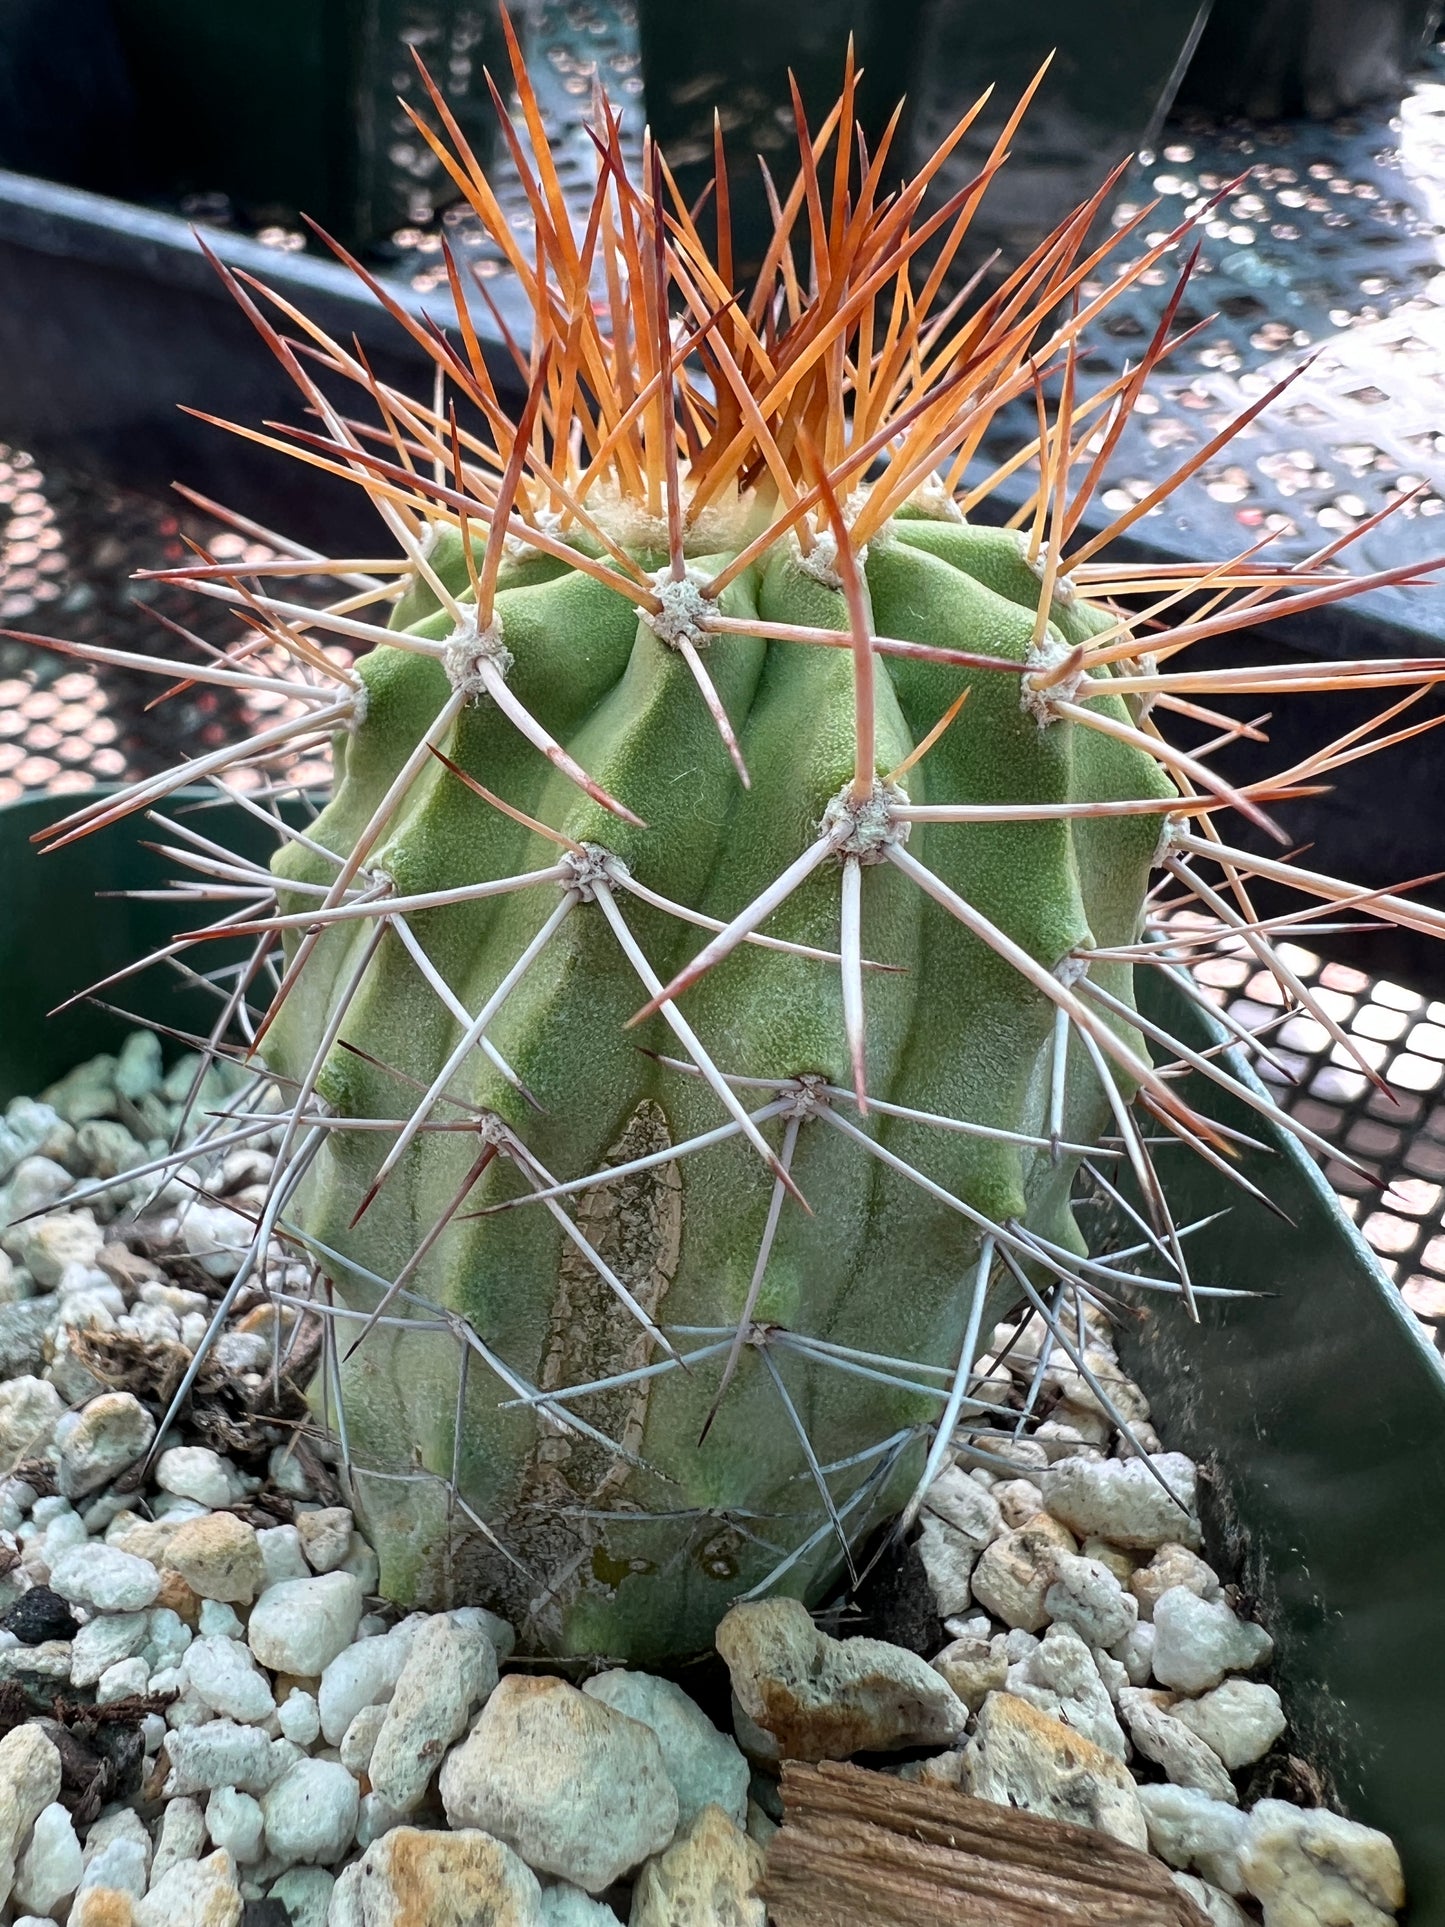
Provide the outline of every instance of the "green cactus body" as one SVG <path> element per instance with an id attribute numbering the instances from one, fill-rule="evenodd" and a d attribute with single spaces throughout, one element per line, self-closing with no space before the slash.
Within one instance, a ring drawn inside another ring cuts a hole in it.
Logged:
<path id="1" fill-rule="evenodd" d="M 544 1205 L 495 1211 L 552 1178 L 563 1182 L 715 1133 L 730 1117 L 659 1014 L 627 1030 L 646 993 L 589 878 L 604 850 L 651 892 L 726 924 L 808 847 L 854 771 L 856 695 L 849 651 L 716 636 L 706 660 L 752 775 L 743 788 L 685 663 L 622 596 L 573 569 L 536 567 L 495 597 L 509 688 L 644 829 L 618 819 L 535 752 L 486 695 L 467 702 L 437 745 L 459 769 L 588 853 L 581 858 L 493 807 L 435 758 L 415 775 L 363 873 L 404 898 L 567 866 L 561 879 L 413 914 L 410 929 L 465 1011 L 481 1012 L 564 901 L 573 903 L 495 1012 L 486 1034 L 516 1081 L 475 1048 L 450 1078 L 429 1120 L 476 1129 L 421 1132 L 355 1224 L 391 1136 L 333 1131 L 294 1212 L 348 1304 L 367 1313 L 405 1267 L 407 1292 L 339 1373 L 355 1479 L 392 1597 L 486 1597 L 552 1650 L 641 1659 L 704 1645 L 726 1605 L 803 1547 L 779 1583 L 809 1595 L 837 1571 L 841 1555 L 809 1463 L 860 1462 L 827 1481 L 851 1535 L 898 1503 L 921 1466 L 922 1445 L 867 1455 L 932 1420 L 960 1351 L 985 1224 L 1020 1223 L 1073 1250 L 1068 1194 L 1074 1160 L 1038 1149 L 808 1095 L 808 1081 L 850 1091 L 839 969 L 817 958 L 744 943 L 678 1002 L 715 1064 L 731 1078 L 806 1081 L 786 1091 L 741 1087 L 807 1200 L 774 1205 L 775 1175 L 741 1133 L 558 1201 L 614 1276 L 692 1364 L 564 1402 L 614 1448 L 514 1401 L 631 1373 L 667 1356 Z M 1054 1005 L 889 861 L 864 861 L 861 896 L 865 983 L 868 1093 L 909 1110 L 1037 1136 L 1044 1131 Z M 881 780 L 967 688 L 959 716 L 896 789 L 911 803 L 1076 803 L 1174 794 L 1143 751 L 1026 709 L 1019 675 L 892 658 L 878 678 L 876 761 Z M 907 825 L 907 849 L 1049 971 L 1080 945 L 1134 940 L 1161 818 Z M 396 934 L 363 918 L 326 931 L 268 1039 L 267 1060 L 290 1079 L 307 1077 L 339 988 L 365 967 L 319 1075 L 319 1092 L 340 1118 L 407 1119 L 454 1050 L 463 1029 Z M 1008 531 L 897 518 L 871 542 L 865 573 L 877 634 L 1021 662 L 1031 658 L 1040 579 Z M 452 691 L 437 661 L 382 646 L 359 665 L 368 695 L 314 840 L 345 856 Z M 782 540 L 723 594 L 725 615 L 847 631 L 845 600 Z M 839 946 L 839 856 L 829 856 L 779 908 L 764 933 L 828 952 Z M 693 955 L 705 933 L 613 884 L 610 901 L 661 982 Z M 730 1331 L 743 1315 L 771 1208 L 778 1216 L 752 1318 L 773 1340 L 747 1347 L 705 1438 Z M 1076 1077 L 1064 1134 L 1091 1139 L 1108 1120 L 1099 1082 Z M 1045 642 L 1063 651 L 1109 618 L 1060 597 Z M 397 611 L 412 632 L 445 640 L 451 623 L 421 584 Z M 815 1113 L 822 1108 L 868 1134 L 947 1194 L 935 1197 Z M 525 1146 L 532 1170 L 503 1150 L 465 1186 L 494 1118 Z M 276 864 L 284 877 L 327 883 L 323 858 L 293 843 Z M 456 539 L 433 559 L 453 593 L 470 593 Z M 460 1353 L 450 1332 L 417 1329 L 456 1313 L 486 1349 Z M 875 1367 L 788 1344 L 788 1334 L 896 1362 Z M 466 1199 L 418 1262 L 413 1256 L 462 1188 Z M 469 1359 L 458 1449 L 459 1358 Z M 383 1478 L 423 1466 L 439 1483 Z M 729 558 L 690 559 L 704 578 Z M 454 1458 L 463 1511 L 448 1501 Z"/>
<path id="2" fill-rule="evenodd" d="M 334 1431 L 390 1597 L 402 1603 L 483 1602 L 507 1613 L 529 1648 L 653 1664 L 699 1651 L 734 1600 L 781 1589 L 818 1601 L 889 1519 L 905 1530 L 955 1440 L 1014 1434 L 1039 1416 L 988 1405 L 994 1321 L 1033 1312 L 1063 1356 L 1135 1290 L 1195 1296 L 1150 1143 L 1163 1131 L 1228 1170 L 1229 1133 L 1189 1106 L 1174 1059 L 1328 1155 L 1333 1148 L 1230 1068 L 1135 1017 L 1133 973 L 1244 945 L 1290 1005 L 1335 1023 L 1269 941 L 1294 923 L 1254 916 L 1250 880 L 1292 883 L 1313 903 L 1445 935 L 1440 910 L 1253 853 L 1217 826 L 1231 809 L 1289 845 L 1272 815 L 1360 754 L 1429 725 L 1394 722 L 1445 661 L 1195 664 L 1191 643 L 1391 581 L 1242 556 L 1214 566 L 1121 561 L 1112 546 L 1224 441 L 1217 435 L 1101 529 L 1085 520 L 1143 381 L 1168 347 L 1184 284 L 1128 378 L 1098 387 L 1086 332 L 1179 238 L 1094 241 L 1092 204 L 969 305 L 943 291 L 1013 122 L 977 181 L 928 214 L 951 144 L 899 189 L 854 138 L 852 77 L 778 207 L 777 235 L 751 290 L 736 289 L 724 191 L 702 215 L 679 204 L 653 151 L 635 179 L 616 112 L 597 101 L 595 196 L 576 231 L 521 55 L 512 51 L 528 141 L 508 139 L 534 225 L 525 237 L 468 152 L 418 124 L 530 304 L 530 339 L 505 358 L 526 396 L 512 409 L 470 324 L 430 329 L 378 290 L 435 370 L 429 403 L 382 385 L 369 365 L 254 281 L 230 284 L 303 394 L 296 453 L 367 491 L 387 526 L 384 555 L 328 560 L 275 536 L 270 557 L 172 571 L 244 613 L 235 649 L 186 662 L 184 674 L 272 705 L 257 735 L 78 809 L 52 832 L 62 842 L 192 782 L 263 769 L 279 854 L 271 870 L 170 823 L 186 903 L 239 905 L 175 947 L 245 941 L 209 1047 L 264 1062 L 266 1073 L 164 1161 L 218 1176 L 225 1146 L 278 1137 L 274 1178 L 213 1330 L 248 1289 L 278 1289 L 320 1422 Z M 1212 758 L 1280 693 L 1350 687 L 1390 705 L 1277 776 L 1235 788 Z M 1087 1253 L 1070 1205 L 1081 1158 L 1135 1180 L 1137 1242 L 1109 1256 Z M 319 817 L 278 807 L 329 735 L 335 783 Z M 1013 530 L 970 519 L 995 487 L 1028 476 Z M 1193 756 L 1163 734 L 1180 712 L 1218 734 Z M 207 1354 L 200 1346 L 160 1431 L 178 1415 Z M 295 578 L 322 572 L 335 599 L 302 599 Z M 174 657 L 124 657 L 173 684 Z"/>

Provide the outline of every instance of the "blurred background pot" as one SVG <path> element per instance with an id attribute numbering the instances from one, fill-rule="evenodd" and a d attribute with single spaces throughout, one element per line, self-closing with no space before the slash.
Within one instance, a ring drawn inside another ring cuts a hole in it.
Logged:
<path id="1" fill-rule="evenodd" d="M 424 100 L 412 49 L 423 55 L 479 153 L 487 154 L 495 121 L 482 71 L 503 53 L 496 0 L 152 0 L 7 0 L 0 8 L 0 166 L 72 185 L 176 207 L 210 223 L 234 218 L 245 228 L 296 227 L 303 210 L 351 246 L 367 247 L 432 210 L 440 167 L 409 125 L 396 97 Z"/>
<path id="2" fill-rule="evenodd" d="M 1213 113 L 1268 118 L 1302 114 L 1328 119 L 1365 101 L 1399 93 L 1439 25 L 1442 11 L 1439 0 L 1215 0 L 1214 10 L 1180 91 L 1181 104 Z"/>
<path id="3" fill-rule="evenodd" d="M 1087 0 L 1086 5 L 1046 0 L 1006 8 L 991 0 L 825 0 L 805 8 L 784 7 L 775 0 L 716 0 L 708 6 L 680 6 L 676 0 L 640 0 L 641 47 L 648 117 L 690 198 L 700 195 L 711 175 L 713 113 L 718 110 L 728 144 L 730 188 L 739 267 L 756 265 L 771 226 L 766 193 L 753 154 L 760 152 L 786 183 L 797 141 L 787 73 L 791 70 L 814 125 L 838 95 L 846 39 L 851 31 L 864 70 L 858 114 L 870 145 L 876 145 L 895 102 L 906 94 L 908 106 L 894 153 L 898 171 L 916 169 L 971 103 L 992 84 L 993 96 L 936 185 L 943 197 L 970 179 L 1047 52 L 1057 50 L 1050 70 L 975 223 L 969 263 L 1001 246 L 1012 261 L 1092 191 L 1108 167 L 1151 141 L 1162 123 L 1208 14 L 1210 0 Z"/>

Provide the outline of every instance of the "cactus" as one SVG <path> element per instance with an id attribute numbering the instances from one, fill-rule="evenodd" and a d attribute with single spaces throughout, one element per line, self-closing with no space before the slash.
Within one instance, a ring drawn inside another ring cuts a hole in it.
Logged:
<path id="1" fill-rule="evenodd" d="M 445 336 L 376 291 L 437 367 L 438 393 L 413 399 L 249 277 L 225 277 L 313 411 L 314 425 L 268 439 L 370 494 L 393 549 L 383 562 L 326 561 L 272 536 L 272 563 L 201 563 L 168 573 L 241 609 L 249 626 L 227 659 L 186 663 L 186 674 L 287 705 L 261 734 L 73 813 L 53 841 L 333 737 L 334 788 L 314 822 L 254 800 L 281 844 L 270 874 L 188 832 L 176 855 L 234 908 L 181 949 L 229 936 L 248 945 L 212 1049 L 232 1022 L 264 1078 L 202 1142 L 273 1130 L 281 1144 L 270 1198 L 229 1304 L 279 1245 L 307 1265 L 326 1344 L 316 1392 L 397 1601 L 479 1600 L 509 1613 L 534 1648 L 652 1661 L 701 1648 L 731 1601 L 775 1588 L 817 1598 L 887 1518 L 907 1523 L 956 1430 L 1014 1429 L 977 1380 L 994 1320 L 1014 1306 L 1040 1311 L 1075 1360 L 1083 1313 L 1134 1289 L 1196 1296 L 1148 1142 L 1162 1128 L 1227 1168 L 1229 1136 L 1185 1104 L 1167 1068 L 1181 1060 L 1271 1115 L 1272 1100 L 1137 1016 L 1133 978 L 1190 953 L 1149 941 L 1156 871 L 1252 949 L 1291 1001 L 1310 1002 L 1249 907 L 1247 879 L 1278 876 L 1326 904 L 1352 888 L 1234 846 L 1217 823 L 1227 810 L 1278 836 L 1271 812 L 1371 740 L 1358 729 L 1268 783 L 1239 788 L 1167 740 L 1155 715 L 1280 688 L 1423 686 L 1445 675 L 1436 662 L 1181 670 L 1186 645 L 1354 592 L 1327 552 L 1295 570 L 1246 555 L 1189 572 L 1105 559 L 1106 547 L 1212 452 L 1093 536 L 1079 526 L 1123 421 L 1169 341 L 1186 274 L 1137 370 L 1084 397 L 1080 347 L 1110 301 L 1180 242 L 1089 245 L 1102 194 L 970 308 L 939 293 L 987 176 L 935 208 L 925 197 L 968 117 L 920 176 L 889 197 L 852 136 L 852 75 L 821 134 L 800 133 L 801 168 L 755 288 L 734 290 L 721 160 L 710 249 L 650 145 L 630 168 L 617 114 L 598 100 L 596 195 L 574 232 L 521 60 L 513 51 L 530 152 L 507 123 L 536 231 L 520 239 L 437 95 L 417 128 L 506 254 L 534 310 L 521 408 L 510 408 L 471 331 L 457 265 L 446 257 L 462 323 Z M 1035 467 L 1038 487 L 1015 527 L 980 523 L 979 443 L 999 407 L 1038 393 L 1040 432 L 1005 468 Z M 1136 1265 L 1088 1253 L 1069 1202 L 1081 1161 L 1108 1188 L 1130 1170 L 1143 1200 Z M 1378 894 L 1370 914 L 1436 931 L 1438 913 Z M 317 366 L 374 406 L 371 430 L 335 404 Z M 335 602 L 300 603 L 288 577 L 330 575 Z"/>

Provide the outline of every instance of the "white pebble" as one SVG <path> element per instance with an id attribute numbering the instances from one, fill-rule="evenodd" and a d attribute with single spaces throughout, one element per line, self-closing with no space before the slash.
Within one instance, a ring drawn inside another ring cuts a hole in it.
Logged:
<path id="1" fill-rule="evenodd" d="M 236 1375 L 263 1370 L 270 1365 L 273 1350 L 271 1340 L 263 1333 L 231 1330 L 223 1333 L 216 1342 L 214 1353 L 217 1363 L 225 1370 Z"/>
<path id="2" fill-rule="evenodd" d="M 358 1778 L 367 1773 L 378 1736 L 386 1719 L 388 1709 L 386 1704 L 375 1704 L 360 1708 L 347 1728 L 339 1747 L 339 1756 L 343 1765 Z"/>
<path id="3" fill-rule="evenodd" d="M 1170 1876 L 1174 1882 L 1195 1904 L 1211 1927 L 1251 1927 L 1251 1923 L 1241 1907 L 1229 1894 L 1192 1874 L 1175 1872 Z"/>
<path id="4" fill-rule="evenodd" d="M 181 1219 L 180 1229 L 183 1246 L 210 1275 L 220 1280 L 228 1280 L 234 1277 L 253 1238 L 255 1226 L 247 1217 L 223 1205 L 207 1205 L 197 1201 L 188 1206 Z"/>
<path id="5" fill-rule="evenodd" d="M 268 1680 L 257 1666 L 249 1650 L 239 1640 L 221 1637 L 202 1637 L 191 1642 L 182 1661 L 182 1670 L 193 1692 L 216 1713 L 244 1724 L 259 1724 L 275 1711 L 275 1700 Z"/>
<path id="6" fill-rule="evenodd" d="M 83 1496 L 100 1488 L 146 1453 L 155 1435 L 155 1423 L 150 1413 L 129 1392 L 104 1393 L 88 1402 L 76 1415 L 60 1441 L 60 1477 L 62 1490 L 70 1499 Z"/>
<path id="7" fill-rule="evenodd" d="M 1312 1927 L 1319 1921 L 1335 1927 L 1386 1927 L 1405 1901 L 1404 1882 L 1398 1853 L 1387 1835 L 1323 1809 L 1303 1809 L 1281 1800 L 1262 1800 L 1247 1817 L 1240 1857 L 1246 1891 L 1264 1904 L 1266 1927 Z"/>
<path id="8" fill-rule="evenodd" d="M 243 1625 L 232 1605 L 219 1599 L 203 1599 L 199 1610 L 197 1628 L 200 1636 L 237 1639 L 243 1636 Z"/>
<path id="9" fill-rule="evenodd" d="M 104 1614 L 82 1625 L 73 1640 L 70 1680 L 73 1687 L 93 1686 L 109 1668 L 140 1653 L 147 1643 L 150 1615 L 144 1612 Z"/>
<path id="10" fill-rule="evenodd" d="M 22 1460 L 43 1454 L 50 1445 L 64 1405 L 56 1388 L 45 1379 L 21 1374 L 0 1385 L 0 1461 L 12 1465 Z"/>
<path id="11" fill-rule="evenodd" d="M 717 1729 L 694 1700 L 673 1682 L 642 1672 L 613 1668 L 586 1681 L 583 1690 L 588 1695 L 652 1729 L 661 1748 L 664 1766 L 678 1796 L 680 1827 L 685 1827 L 708 1805 L 717 1805 L 740 1827 L 746 1819 L 749 1767 L 734 1740 Z"/>
<path id="12" fill-rule="evenodd" d="M 953 1616 L 965 1610 L 971 1602 L 970 1579 L 978 1557 L 977 1549 L 940 1517 L 925 1513 L 915 1548 L 921 1561 L 936 1612 L 942 1617 Z"/>
<path id="13" fill-rule="evenodd" d="M 1020 1527 L 1043 1510 L 1043 1495 L 1038 1485 L 1026 1479 L 1000 1480 L 992 1489 L 992 1495 L 999 1508 L 1003 1527 L 1011 1530 Z"/>
<path id="14" fill-rule="evenodd" d="M 248 1864 L 260 1858 L 264 1836 L 264 1819 L 261 1804 L 251 1795 L 230 1787 L 213 1790 L 205 1809 L 206 1827 L 214 1846 L 227 1850 L 238 1863 Z"/>
<path id="15" fill-rule="evenodd" d="M 148 1879 L 148 1854 L 145 1847 L 134 1839 L 122 1837 L 111 1840 L 90 1858 L 81 1877 L 78 1890 L 95 1887 L 117 1890 L 138 1899 L 145 1893 Z"/>
<path id="16" fill-rule="evenodd" d="M 364 1851 L 372 1842 L 409 1821 L 409 1814 L 391 1804 L 380 1794 L 374 1791 L 363 1796 L 359 1804 L 355 1838 L 356 1845 Z"/>
<path id="17" fill-rule="evenodd" d="M 179 1446 L 163 1452 L 156 1463 L 155 1481 L 164 1491 L 194 1500 L 213 1510 L 226 1506 L 231 1500 L 231 1483 L 219 1454 L 207 1448 Z"/>
<path id="18" fill-rule="evenodd" d="M 1167 1710 L 1164 1695 L 1131 1687 L 1120 1693 L 1120 1707 L 1136 1749 L 1148 1759 L 1160 1766 L 1173 1784 L 1204 1793 L 1221 1803 L 1237 1804 L 1238 1795 L 1221 1761 L 1201 1739 Z"/>
<path id="19" fill-rule="evenodd" d="M 1079 1556 L 1061 1555 L 1056 1563 L 1056 1577 L 1044 1597 L 1044 1607 L 1053 1619 L 1072 1626 L 1089 1647 L 1111 1648 L 1127 1637 L 1138 1619 L 1138 1602 L 1123 1590 L 1116 1576 L 1097 1560 Z"/>
<path id="20" fill-rule="evenodd" d="M 498 1666 L 494 1647 L 484 1631 L 438 1616 L 414 1637 L 372 1752 L 368 1772 L 375 1791 L 400 1813 L 408 1813 L 419 1803 L 447 1748 L 465 1732 L 471 1715 L 498 1683 Z"/>
<path id="21" fill-rule="evenodd" d="M 133 1927 L 238 1927 L 242 1914 L 242 1903 L 236 1880 L 235 1864 L 228 1852 L 218 1849 L 203 1860 L 185 1860 L 172 1868 L 134 1909 Z"/>
<path id="22" fill-rule="evenodd" d="M 351 1574 L 335 1572 L 303 1580 L 285 1581 L 267 1588 L 256 1601 L 249 1620 L 248 1639 L 257 1659 L 272 1670 L 309 1678 L 318 1675 L 353 1640 L 361 1614 L 363 1588 Z"/>
<path id="23" fill-rule="evenodd" d="M 352 1844 L 359 1811 L 359 1789 L 356 1781 L 339 1762 L 318 1759 L 302 1760 L 276 1782 L 262 1800 L 267 1848 L 282 1863 L 308 1862 L 326 1865 L 336 1862 Z"/>
<path id="24" fill-rule="evenodd" d="M 136 1656 L 118 1662 L 110 1667 L 101 1675 L 96 1687 L 96 1704 L 102 1706 L 143 1694 L 147 1691 L 150 1674 L 150 1669 L 144 1657 Z"/>
<path id="25" fill-rule="evenodd" d="M 1207 1601 L 1185 1587 L 1175 1587 L 1161 1595 L 1155 1604 L 1153 1672 L 1161 1684 L 1189 1695 L 1202 1693 L 1219 1685 L 1227 1673 L 1248 1670 L 1266 1661 L 1274 1651 L 1271 1636 L 1255 1623 L 1240 1619 L 1223 1600 Z"/>
<path id="26" fill-rule="evenodd" d="M 1101 1675 L 1085 1641 L 1071 1625 L 1057 1623 L 1049 1627 L 1035 1651 L 1008 1671 L 1007 1690 L 1063 1723 L 1121 1762 L 1128 1759 L 1128 1746 Z"/>
<path id="27" fill-rule="evenodd" d="M 58 1802 L 43 1809 L 36 1819 L 29 1844 L 19 1863 L 12 1897 L 19 1906 L 34 1914 L 50 1915 L 77 1890 L 83 1870 L 81 1849 L 69 1812 Z"/>
<path id="28" fill-rule="evenodd" d="M 331 1896 L 335 1883 L 334 1876 L 319 1867 L 295 1867 L 282 1874 L 269 1888 L 269 1895 L 283 1903 L 288 1909 L 293 1927 L 327 1927 Z"/>
<path id="29" fill-rule="evenodd" d="M 153 1607 L 147 1616 L 147 1629 L 144 1647 L 145 1656 L 154 1669 L 177 1664 L 193 1639 L 192 1630 L 173 1609 L 166 1607 Z"/>
<path id="30" fill-rule="evenodd" d="M 299 1535 L 295 1526 L 284 1525 L 276 1527 L 258 1530 L 257 1536 L 268 1586 L 288 1580 L 308 1578 L 310 1571 L 301 1549 Z"/>
<path id="31" fill-rule="evenodd" d="M 1124 1665 L 1130 1684 L 1141 1687 L 1147 1684 L 1152 1676 L 1155 1630 L 1152 1621 L 1140 1621 L 1113 1650 L 1113 1657 Z"/>
<path id="32" fill-rule="evenodd" d="M 211 1791 L 228 1785 L 256 1793 L 270 1787 L 275 1771 L 269 1739 L 257 1728 L 223 1720 L 212 1720 L 173 1731 L 166 1745 L 172 1768 L 165 1790 L 167 1796 Z"/>
<path id="33" fill-rule="evenodd" d="M 1041 1485 L 1046 1510 L 1081 1536 L 1097 1536 L 1124 1548 L 1156 1548 L 1166 1543 L 1199 1544 L 1200 1532 L 1195 1510 L 1197 1467 L 1183 1454 L 1169 1453 L 1142 1459 L 1093 1461 L 1079 1456 L 1062 1460 L 1044 1473 Z"/>
<path id="34" fill-rule="evenodd" d="M 997 1499 L 959 1466 L 953 1464 L 940 1473 L 929 1488 L 924 1501 L 924 1512 L 935 1515 L 971 1544 L 976 1553 L 997 1537 L 1004 1528 Z"/>
<path id="35" fill-rule="evenodd" d="M 323 1736 L 330 1745 L 339 1745 L 356 1714 L 363 1708 L 390 1698 L 405 1661 L 409 1641 L 394 1632 L 386 1637 L 365 1640 L 342 1651 L 323 1671 L 317 1695 Z"/>
<path id="36" fill-rule="evenodd" d="M 1138 1796 L 1145 1815 L 1151 1851 L 1175 1868 L 1191 1868 L 1231 1895 L 1243 1892 L 1243 1879 L 1238 1857 L 1243 1842 L 1246 1817 L 1236 1806 L 1213 1799 L 1201 1792 L 1172 1785 L 1141 1785 Z"/>
<path id="37" fill-rule="evenodd" d="M 314 1496 L 302 1466 L 295 1452 L 284 1446 L 276 1446 L 268 1458 L 268 1476 L 279 1492 L 291 1498 L 310 1501 Z"/>
<path id="38" fill-rule="evenodd" d="M 1283 1734 L 1287 1724 L 1278 1693 L 1270 1685 L 1231 1677 L 1197 1700 L 1181 1700 L 1171 1711 L 1175 1717 L 1194 1731 L 1231 1770 L 1237 1770 L 1262 1758 Z"/>
<path id="39" fill-rule="evenodd" d="M 152 1865 L 152 1881 L 157 1882 L 175 1865 L 184 1860 L 199 1859 L 206 1837 L 205 1823 L 199 1801 L 189 1795 L 169 1799 L 162 1809 L 157 1842 Z"/>
<path id="40" fill-rule="evenodd" d="M 300 1689 L 293 1688 L 277 1710 L 281 1733 L 288 1739 L 303 1747 L 312 1745 L 320 1733 L 320 1720 L 317 1700 L 313 1695 Z"/>
<path id="41" fill-rule="evenodd" d="M 79 1603 L 103 1612 L 132 1612 L 151 1606 L 160 1588 L 160 1577 L 153 1563 L 100 1542 L 91 1541 L 64 1551 L 51 1572 L 50 1585 L 71 1603 Z"/>

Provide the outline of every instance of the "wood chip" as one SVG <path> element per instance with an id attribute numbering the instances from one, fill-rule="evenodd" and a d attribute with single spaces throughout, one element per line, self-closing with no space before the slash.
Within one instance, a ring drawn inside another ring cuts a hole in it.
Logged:
<path id="1" fill-rule="evenodd" d="M 973 1798 L 951 1788 L 922 1785 L 851 1765 L 826 1762 L 817 1767 L 790 1763 L 783 1767 L 784 1825 L 770 1845 L 761 1889 L 773 1927 L 1209 1927 L 1205 1917 L 1157 1860 L 1098 1832 Z"/>

